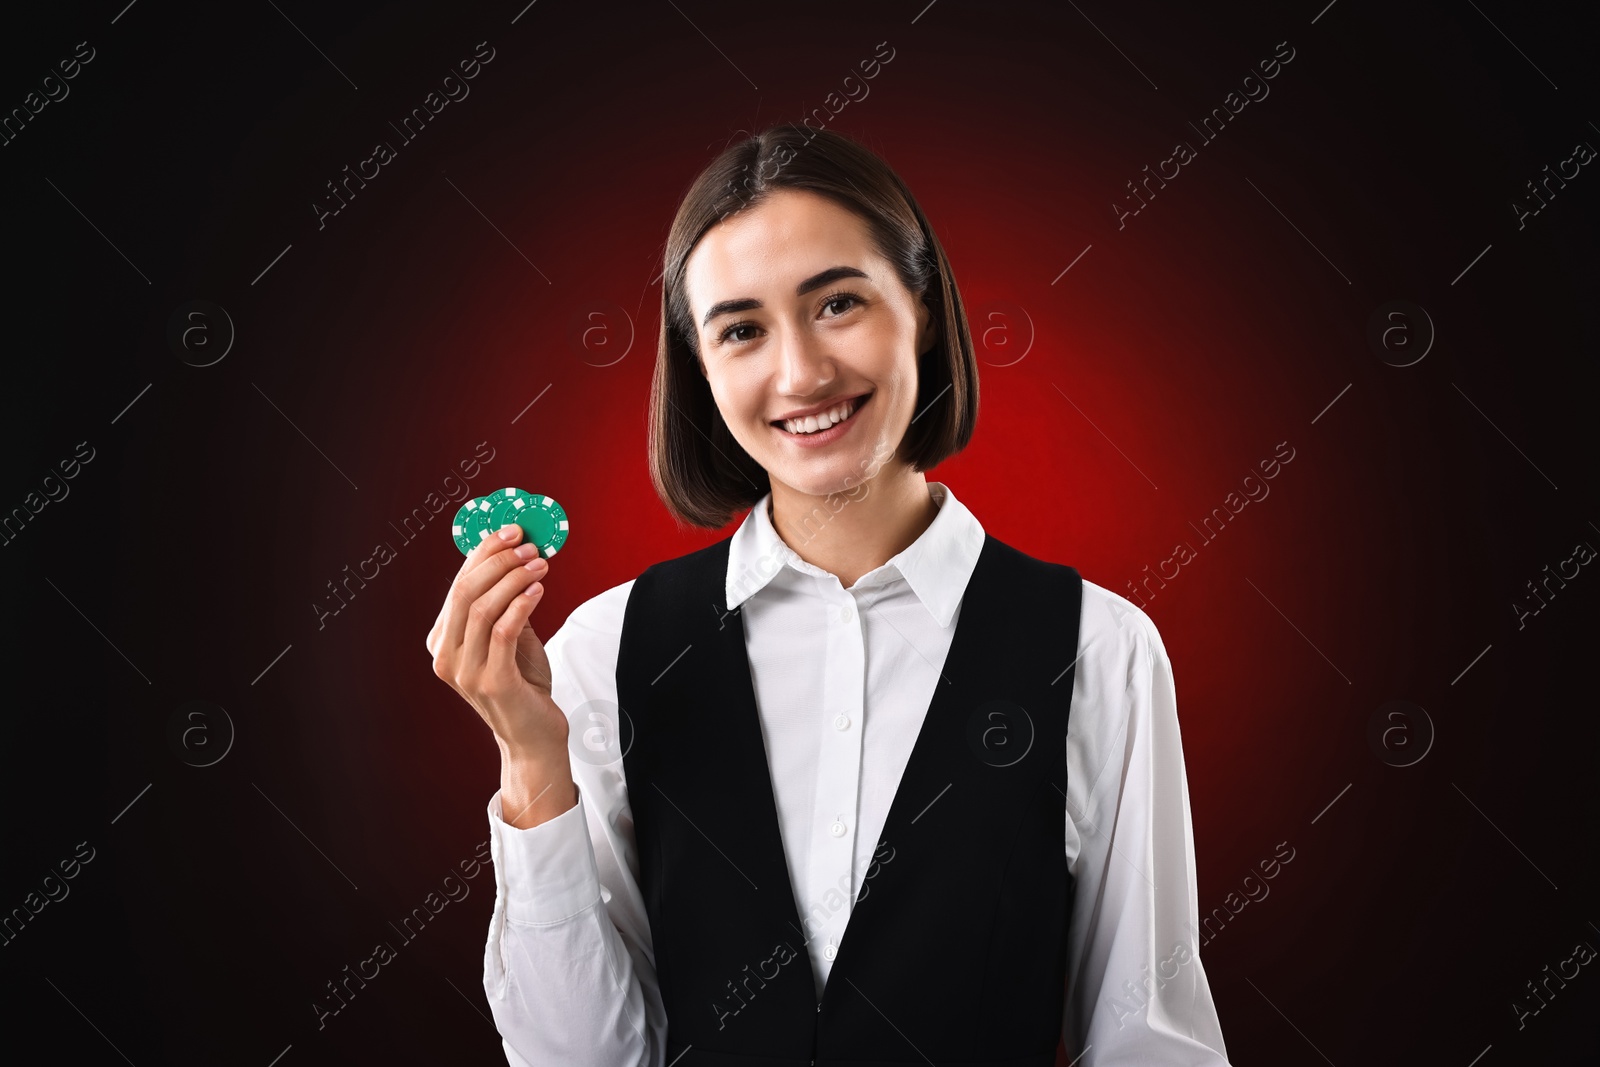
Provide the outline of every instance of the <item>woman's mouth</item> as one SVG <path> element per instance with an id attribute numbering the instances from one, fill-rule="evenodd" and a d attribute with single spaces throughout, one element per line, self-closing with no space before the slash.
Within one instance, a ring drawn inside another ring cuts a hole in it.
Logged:
<path id="1" fill-rule="evenodd" d="M 799 419 L 780 420 L 771 424 L 786 438 L 801 447 L 821 447 L 845 435 L 856 420 L 855 416 L 873 394 L 867 394 L 844 401 L 823 412 Z"/>

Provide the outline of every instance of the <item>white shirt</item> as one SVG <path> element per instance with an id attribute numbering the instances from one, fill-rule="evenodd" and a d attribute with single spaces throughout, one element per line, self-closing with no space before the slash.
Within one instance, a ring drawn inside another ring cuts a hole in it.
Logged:
<path id="1" fill-rule="evenodd" d="M 728 610 L 740 608 L 785 854 L 819 995 L 857 895 L 845 888 L 861 887 L 954 635 L 962 597 L 984 541 L 983 527 L 941 482 L 928 482 L 939 515 L 913 544 L 845 589 L 836 576 L 804 561 L 777 536 L 764 499 L 751 509 L 730 543 L 726 589 Z M 1076 884 L 1069 930 L 1062 1040 L 1079 1067 L 1126 1063 L 1227 1067 L 1219 1021 L 1199 956 L 1197 887 L 1190 813 L 1171 666 L 1154 622 L 1131 601 L 1084 580 L 1078 649 L 1061 649 L 1060 670 L 1077 660 L 1068 725 L 1065 857 Z M 510 1064 L 663 1067 L 666 1020 L 659 992 L 616 725 L 616 662 L 630 580 L 582 603 L 544 646 L 552 668 L 552 696 L 571 721 L 569 755 L 579 803 L 565 813 L 527 830 L 504 823 L 498 791 L 488 806 L 497 895 L 485 952 L 484 988 Z"/>

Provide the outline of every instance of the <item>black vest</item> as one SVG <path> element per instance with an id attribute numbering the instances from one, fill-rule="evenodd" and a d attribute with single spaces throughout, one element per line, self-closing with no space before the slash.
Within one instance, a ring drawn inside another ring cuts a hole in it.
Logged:
<path id="1" fill-rule="evenodd" d="M 1053 1067 L 1061 1033 L 1068 922 L 1074 885 L 1064 855 L 1067 729 L 1078 646 L 1082 585 L 1076 569 L 1035 559 L 987 535 L 962 601 L 940 680 L 891 805 L 872 869 L 860 885 L 820 1003 L 783 848 L 740 612 L 726 611 L 725 582 L 731 538 L 644 570 L 627 601 L 616 668 L 624 767 L 658 978 L 668 1020 L 666 1062 L 678 1067 L 876 1067 L 956 1061 L 1023 1067 Z"/>

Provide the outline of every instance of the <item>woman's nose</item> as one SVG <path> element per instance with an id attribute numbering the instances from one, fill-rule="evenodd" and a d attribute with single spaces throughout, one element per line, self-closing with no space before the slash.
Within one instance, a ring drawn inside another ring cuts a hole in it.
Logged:
<path id="1" fill-rule="evenodd" d="M 804 329 L 787 328 L 781 331 L 777 339 L 778 357 L 777 388 L 781 393 L 794 395 L 806 395 L 822 391 L 834 377 L 832 356 L 819 338 Z"/>

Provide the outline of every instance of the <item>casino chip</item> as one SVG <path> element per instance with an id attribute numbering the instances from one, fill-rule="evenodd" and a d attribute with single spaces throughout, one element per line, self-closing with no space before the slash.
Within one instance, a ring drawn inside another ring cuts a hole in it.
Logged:
<path id="1" fill-rule="evenodd" d="M 488 529 L 497 530 L 508 524 L 515 523 L 523 528 L 526 542 L 538 546 L 541 557 L 550 558 L 564 545 L 568 535 L 569 525 L 566 513 L 554 499 L 515 488 L 507 488 L 495 492 L 485 499 L 490 502 Z"/>
<path id="2" fill-rule="evenodd" d="M 467 555 L 480 543 L 482 531 L 490 528 L 490 516 L 491 504 L 488 498 L 475 498 L 462 505 L 455 518 L 452 528 L 453 541 L 463 554 Z"/>

